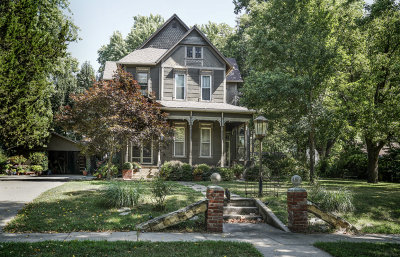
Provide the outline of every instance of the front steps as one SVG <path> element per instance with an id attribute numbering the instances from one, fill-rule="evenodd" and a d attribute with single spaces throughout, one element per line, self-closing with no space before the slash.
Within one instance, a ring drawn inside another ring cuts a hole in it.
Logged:
<path id="1" fill-rule="evenodd" d="M 225 221 L 232 222 L 238 221 L 243 222 L 259 221 L 263 220 L 261 215 L 260 217 L 259 210 L 254 200 L 255 199 L 247 198 L 231 198 L 229 202 L 225 199 L 224 205 L 223 216 Z"/>
<path id="2" fill-rule="evenodd" d="M 157 166 L 142 166 L 142 167 L 138 172 L 134 172 L 132 178 L 132 180 L 139 180 L 143 179 L 146 180 L 150 180 L 155 177 L 158 173 L 159 171 Z"/>

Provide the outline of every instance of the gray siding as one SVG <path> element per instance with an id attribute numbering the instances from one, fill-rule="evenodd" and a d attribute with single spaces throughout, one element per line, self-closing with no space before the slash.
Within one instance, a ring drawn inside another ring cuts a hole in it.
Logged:
<path id="1" fill-rule="evenodd" d="M 181 42 L 181 44 L 198 45 L 206 45 L 208 44 L 201 36 L 197 31 L 193 31 L 186 36 Z"/>
<path id="2" fill-rule="evenodd" d="M 227 82 L 226 84 L 227 94 L 226 99 L 227 97 L 227 103 L 230 104 L 237 104 L 235 100 L 236 95 L 237 97 L 238 92 L 237 83 Z"/>
<path id="3" fill-rule="evenodd" d="M 174 80 L 173 69 L 171 68 L 164 68 L 164 83 L 163 94 L 164 100 L 173 100 L 174 92 Z"/>
<path id="4" fill-rule="evenodd" d="M 178 46 L 164 63 L 164 66 L 170 67 L 183 66 L 185 65 L 185 47 L 183 46 Z"/>
<path id="5" fill-rule="evenodd" d="M 203 50 L 203 66 L 206 67 L 215 67 L 224 68 L 224 65 L 219 59 L 213 52 L 209 47 L 204 47 Z"/>
<path id="6" fill-rule="evenodd" d="M 155 68 L 151 68 L 150 72 L 150 76 L 151 82 L 152 92 L 154 92 L 156 96 L 156 99 L 160 99 L 160 67 L 153 67 Z"/>
<path id="7" fill-rule="evenodd" d="M 200 79 L 199 70 L 197 69 L 190 69 L 188 70 L 187 87 L 187 100 L 190 101 L 199 101 L 200 99 Z"/>
<path id="8" fill-rule="evenodd" d="M 221 70 L 214 70 L 213 83 L 212 98 L 212 102 L 214 102 L 223 103 L 224 97 L 224 88 L 223 84 L 224 80 L 224 75 L 225 71 Z"/>
<path id="9" fill-rule="evenodd" d="M 155 48 L 168 49 L 170 48 L 180 40 L 187 31 L 177 20 L 172 20 L 169 24 L 160 31 L 159 31 L 157 35 L 144 45 L 142 48 L 146 48 L 150 47 Z"/>

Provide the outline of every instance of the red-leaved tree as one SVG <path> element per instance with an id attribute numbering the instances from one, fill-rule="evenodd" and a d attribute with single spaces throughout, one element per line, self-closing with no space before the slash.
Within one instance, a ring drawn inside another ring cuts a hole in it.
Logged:
<path id="1" fill-rule="evenodd" d="M 56 118 L 56 121 L 67 130 L 71 130 L 83 137 L 81 145 L 83 154 L 108 155 L 108 167 L 110 167 L 114 154 L 126 147 L 126 142 L 130 141 L 135 145 L 139 145 L 143 142 L 153 139 L 158 140 L 161 134 L 167 137 L 171 134 L 171 129 L 166 119 L 166 114 L 160 110 L 160 106 L 156 101 L 154 96 L 145 96 L 141 94 L 139 85 L 132 75 L 119 68 L 113 80 L 97 82 L 85 92 L 71 95 L 72 102 L 72 106 L 63 107 L 60 113 Z"/>

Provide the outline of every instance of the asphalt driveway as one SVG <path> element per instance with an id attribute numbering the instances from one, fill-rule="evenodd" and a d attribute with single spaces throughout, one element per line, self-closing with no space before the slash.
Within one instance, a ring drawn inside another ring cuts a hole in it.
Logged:
<path id="1" fill-rule="evenodd" d="M 47 190 L 57 186 L 61 185 L 66 182 L 64 181 L 41 180 L 39 179 L 23 180 L 1 180 L 0 183 L 0 233 L 3 227 L 17 214 L 18 210 L 22 209 L 25 204 L 31 201 L 41 194 Z"/>

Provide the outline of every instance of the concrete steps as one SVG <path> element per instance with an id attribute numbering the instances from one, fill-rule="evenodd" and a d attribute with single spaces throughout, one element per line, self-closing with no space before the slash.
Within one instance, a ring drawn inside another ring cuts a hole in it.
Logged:
<path id="1" fill-rule="evenodd" d="M 155 177 L 158 173 L 159 171 L 157 166 L 142 166 L 142 167 L 138 172 L 134 172 L 132 178 L 132 180 L 138 180 L 142 179 L 146 180 L 150 180 Z"/>
<path id="2" fill-rule="evenodd" d="M 234 220 L 249 221 L 256 221 L 261 219 L 262 221 L 262 216 L 260 216 L 258 207 L 257 206 L 253 198 L 231 198 L 230 201 L 225 200 L 224 205 L 223 216 L 224 214 L 224 220 Z"/>

